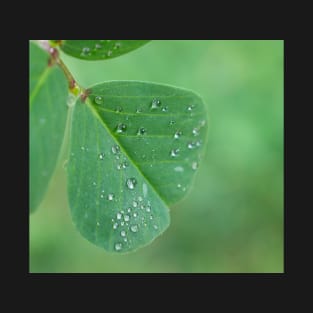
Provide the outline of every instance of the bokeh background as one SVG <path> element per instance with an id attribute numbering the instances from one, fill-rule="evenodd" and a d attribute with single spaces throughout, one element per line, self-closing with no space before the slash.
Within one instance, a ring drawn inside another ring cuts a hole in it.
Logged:
<path id="1" fill-rule="evenodd" d="M 67 201 L 65 171 L 61 160 L 42 205 L 30 218 L 29 240 L 30 244 L 30 272 L 53 273 L 59 272 L 74 273 L 80 272 L 167 273 L 279 273 L 284 271 L 283 252 L 283 110 L 283 45 L 283 41 L 225 41 L 209 40 L 205 41 L 153 41 L 129 54 L 107 61 L 80 61 L 63 54 L 63 59 L 80 84 L 84 87 L 107 80 L 139 80 L 163 83 L 190 89 L 201 95 L 208 107 L 209 117 L 209 137 L 206 156 L 199 168 L 193 188 L 186 198 L 171 208 L 171 224 L 167 231 L 150 245 L 128 255 L 112 255 L 91 244 L 80 235 L 72 223 Z"/>

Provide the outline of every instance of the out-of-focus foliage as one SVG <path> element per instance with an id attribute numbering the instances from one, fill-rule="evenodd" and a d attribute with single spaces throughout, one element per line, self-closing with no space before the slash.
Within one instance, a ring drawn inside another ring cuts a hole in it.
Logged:
<path id="1" fill-rule="evenodd" d="M 209 117 L 209 137 L 206 156 L 195 180 L 194 187 L 186 198 L 171 208 L 171 224 L 167 231 L 149 246 L 129 255 L 111 255 L 82 238 L 72 223 L 67 202 L 65 173 L 61 163 L 40 209 L 30 217 L 30 272 L 249 272 L 283 272 L 283 45 L 283 41 L 153 41 L 146 46 L 122 57 L 106 61 L 85 62 L 63 55 L 63 59 L 81 85 L 88 86 L 104 80 L 141 80 L 169 84 L 193 90 L 201 95 L 208 107 Z"/>

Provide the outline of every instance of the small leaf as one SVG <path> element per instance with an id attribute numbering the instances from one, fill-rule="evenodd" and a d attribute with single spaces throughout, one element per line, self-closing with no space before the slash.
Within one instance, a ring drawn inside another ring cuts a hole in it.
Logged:
<path id="1" fill-rule="evenodd" d="M 30 211 L 34 211 L 38 206 L 42 200 L 55 167 L 64 135 L 67 112 L 66 102 L 68 93 L 67 82 L 61 70 L 55 66 L 48 66 L 49 55 L 35 44 L 30 42 L 30 83 L 29 98 L 30 120 Z"/>
<path id="2" fill-rule="evenodd" d="M 207 135 L 207 115 L 205 106 L 200 98 L 191 91 L 169 86 L 135 81 L 116 81 L 103 83 L 90 87 L 91 93 L 84 104 L 79 99 L 74 107 L 70 143 L 70 157 L 68 165 L 68 193 L 71 212 L 74 223 L 82 235 L 93 243 L 111 252 L 128 252 L 148 244 L 163 232 L 168 227 L 170 220 L 168 205 L 179 201 L 188 191 L 203 154 Z"/>
<path id="3" fill-rule="evenodd" d="M 138 48 L 150 41 L 151 40 L 63 40 L 60 44 L 61 49 L 67 54 L 80 59 L 89 60 L 101 60 L 114 58 L 129 52 Z"/>

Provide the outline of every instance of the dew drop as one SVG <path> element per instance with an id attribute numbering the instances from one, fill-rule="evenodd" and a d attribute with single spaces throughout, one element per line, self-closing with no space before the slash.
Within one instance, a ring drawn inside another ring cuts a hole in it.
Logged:
<path id="1" fill-rule="evenodd" d="M 131 231 L 134 232 L 138 232 L 138 225 L 132 225 L 130 228 Z"/>
<path id="2" fill-rule="evenodd" d="M 116 132 L 119 133 L 124 133 L 126 131 L 127 127 L 125 124 L 121 123 L 119 123 L 116 127 Z"/>
<path id="3" fill-rule="evenodd" d="M 201 145 L 201 141 L 197 141 L 196 144 L 197 147 L 200 147 Z"/>
<path id="4" fill-rule="evenodd" d="M 121 226 L 124 226 L 125 222 L 124 224 L 124 221 L 121 221 Z"/>
<path id="5" fill-rule="evenodd" d="M 195 160 L 194 163 L 193 161 L 191 166 L 193 170 L 196 170 L 198 168 L 198 164 Z"/>
<path id="6" fill-rule="evenodd" d="M 116 251 L 120 251 L 122 248 L 122 243 L 116 243 L 115 245 L 115 249 Z"/>
<path id="7" fill-rule="evenodd" d="M 104 195 L 102 194 L 99 196 L 102 198 L 104 198 Z"/>
<path id="8" fill-rule="evenodd" d="M 100 224 L 98 221 L 96 224 L 99 228 Z"/>
<path id="9" fill-rule="evenodd" d="M 162 108 L 161 111 L 163 112 L 167 112 L 168 111 L 168 107 L 166 106 Z"/>
<path id="10" fill-rule="evenodd" d="M 70 93 L 69 94 L 67 100 L 67 104 L 69 108 L 70 106 L 70 108 L 74 106 L 77 98 L 74 94 Z"/>
<path id="11" fill-rule="evenodd" d="M 146 184 L 144 182 L 142 187 L 143 189 L 143 196 L 146 197 L 147 196 L 148 188 Z"/>
<path id="12" fill-rule="evenodd" d="M 127 210 L 128 214 L 129 213 L 131 212 L 131 208 L 130 206 Z"/>
<path id="13" fill-rule="evenodd" d="M 174 171 L 179 172 L 183 172 L 184 170 L 184 168 L 182 166 L 178 166 L 174 168 Z"/>
<path id="14" fill-rule="evenodd" d="M 191 149 L 195 149 L 197 146 L 198 145 L 194 142 L 189 142 L 187 145 L 188 148 Z"/>
<path id="15" fill-rule="evenodd" d="M 126 241 L 127 243 L 127 238 L 126 237 L 123 239 L 125 243 Z"/>
<path id="16" fill-rule="evenodd" d="M 170 126 L 175 124 L 175 121 L 173 120 L 172 119 L 169 123 Z"/>
<path id="17" fill-rule="evenodd" d="M 115 110 L 116 113 L 122 112 L 123 110 L 121 106 L 117 106 Z"/>
<path id="18" fill-rule="evenodd" d="M 137 108 L 136 111 L 136 113 L 142 113 L 142 108 Z"/>
<path id="19" fill-rule="evenodd" d="M 192 111 L 195 106 L 192 104 L 187 106 L 187 111 L 190 112 Z"/>
<path id="20" fill-rule="evenodd" d="M 158 226 L 157 225 L 153 225 L 154 229 L 157 230 L 158 228 Z"/>
<path id="21" fill-rule="evenodd" d="M 192 133 L 194 136 L 198 136 L 199 134 L 199 128 L 194 128 L 192 131 Z"/>
<path id="22" fill-rule="evenodd" d="M 134 200 L 133 203 L 133 207 L 137 207 L 138 206 L 138 202 Z"/>
<path id="23" fill-rule="evenodd" d="M 120 231 L 122 232 L 120 233 L 122 237 L 125 237 L 126 236 L 126 232 L 123 230 L 124 231 Z"/>
<path id="24" fill-rule="evenodd" d="M 103 160 L 105 155 L 104 153 L 100 153 L 98 156 L 100 160 Z"/>
<path id="25" fill-rule="evenodd" d="M 161 101 L 155 98 L 154 98 L 151 103 L 151 109 L 156 109 L 160 107 L 161 103 Z"/>
<path id="26" fill-rule="evenodd" d="M 96 186 L 97 185 L 96 182 L 93 182 L 93 185 Z"/>
<path id="27" fill-rule="evenodd" d="M 137 213 L 135 211 L 133 214 L 133 217 L 137 217 Z"/>
<path id="28" fill-rule="evenodd" d="M 135 187 L 137 183 L 136 179 L 134 178 L 128 178 L 126 181 L 126 185 L 128 188 L 129 189 L 133 190 Z"/>
<path id="29" fill-rule="evenodd" d="M 114 194 L 110 193 L 111 194 L 108 194 L 107 198 L 110 202 L 111 201 L 114 199 Z"/>
<path id="30" fill-rule="evenodd" d="M 85 148 L 84 146 L 83 146 L 81 146 L 81 150 L 83 150 L 84 152 Z"/>
<path id="31" fill-rule="evenodd" d="M 205 119 L 204 121 L 203 119 L 200 123 L 200 126 L 203 127 L 206 123 Z"/>
<path id="32" fill-rule="evenodd" d="M 121 44 L 122 43 L 119 42 L 115 43 L 115 44 L 113 49 L 117 49 L 120 48 Z"/>
<path id="33" fill-rule="evenodd" d="M 181 184 L 177 184 L 177 187 L 180 188 L 181 188 Z"/>
<path id="34" fill-rule="evenodd" d="M 146 208 L 146 212 L 150 212 L 151 211 L 151 207 L 148 205 Z"/>
<path id="35" fill-rule="evenodd" d="M 178 148 L 176 149 L 172 149 L 170 153 L 170 156 L 173 157 L 177 157 L 179 153 L 180 150 Z"/>
<path id="36" fill-rule="evenodd" d="M 129 215 L 125 215 L 124 217 L 124 221 L 127 222 L 131 219 L 130 218 Z"/>
<path id="37" fill-rule="evenodd" d="M 96 96 L 94 100 L 96 104 L 100 105 L 103 104 L 103 97 L 99 96 Z"/>
<path id="38" fill-rule="evenodd" d="M 144 135 L 146 133 L 146 129 L 144 127 L 140 127 L 137 132 L 137 135 Z"/>
<path id="39" fill-rule="evenodd" d="M 140 202 L 144 199 L 140 196 L 138 198 L 139 203 Z M 144 189 L 144 188 L 143 187 L 143 189 Z"/>
<path id="40" fill-rule="evenodd" d="M 116 223 L 113 225 L 113 229 L 117 229 L 118 225 L 118 223 Z"/>
<path id="41" fill-rule="evenodd" d="M 95 46 L 96 49 L 101 49 L 102 47 L 102 45 L 97 43 Z"/>
<path id="42" fill-rule="evenodd" d="M 82 49 L 81 56 L 85 56 L 90 55 L 90 48 L 89 47 L 85 47 Z"/>
<path id="43" fill-rule="evenodd" d="M 113 50 L 108 50 L 107 55 L 109 58 L 111 56 L 113 52 L 111 51 Z"/>
<path id="44" fill-rule="evenodd" d="M 177 139 L 181 137 L 182 133 L 182 131 L 176 131 L 174 135 L 174 138 Z"/>
<path id="45" fill-rule="evenodd" d="M 112 148 L 112 153 L 114 154 L 118 154 L 120 151 L 120 147 L 117 145 L 116 145 L 112 146 L 111 150 Z"/>
<path id="46" fill-rule="evenodd" d="M 120 213 L 121 212 L 117 213 L 117 218 L 119 221 L 122 217 L 122 214 Z"/>

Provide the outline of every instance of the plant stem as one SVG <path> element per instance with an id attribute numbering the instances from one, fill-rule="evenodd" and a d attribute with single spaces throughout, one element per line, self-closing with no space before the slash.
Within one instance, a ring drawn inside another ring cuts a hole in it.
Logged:
<path id="1" fill-rule="evenodd" d="M 40 46 L 50 54 L 51 58 L 49 62 L 50 67 L 51 66 L 55 64 L 59 64 L 58 65 L 62 70 L 69 83 L 69 91 L 76 96 L 80 96 L 83 101 L 85 101 L 85 100 L 88 95 L 89 91 L 79 85 L 78 84 L 69 70 L 61 59 L 59 55 L 59 52 L 57 48 L 51 47 L 51 46 L 48 40 L 39 40 L 38 42 Z"/>

